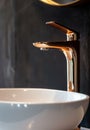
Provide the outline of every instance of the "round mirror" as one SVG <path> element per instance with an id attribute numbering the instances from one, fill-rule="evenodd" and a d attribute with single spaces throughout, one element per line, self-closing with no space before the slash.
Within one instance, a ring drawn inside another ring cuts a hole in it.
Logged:
<path id="1" fill-rule="evenodd" d="M 54 6 L 65 6 L 74 4 L 80 1 L 81 0 L 39 0 L 47 4 Z"/>

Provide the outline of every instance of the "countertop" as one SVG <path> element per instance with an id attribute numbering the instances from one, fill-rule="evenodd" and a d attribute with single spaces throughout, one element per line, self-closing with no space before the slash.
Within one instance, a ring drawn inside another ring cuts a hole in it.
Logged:
<path id="1" fill-rule="evenodd" d="M 81 127 L 80 130 L 90 130 L 89 128 L 87 128 Z M 78 128 L 78 130 L 79 130 L 79 129 Z"/>
<path id="2" fill-rule="evenodd" d="M 90 130 L 89 128 L 88 128 L 80 127 L 82 128 L 73 129 L 76 130 Z"/>

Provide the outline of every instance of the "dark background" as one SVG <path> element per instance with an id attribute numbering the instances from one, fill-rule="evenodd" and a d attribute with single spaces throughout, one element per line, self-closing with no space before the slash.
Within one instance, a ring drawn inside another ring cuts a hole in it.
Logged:
<path id="1" fill-rule="evenodd" d="M 38 41 L 58 41 L 65 40 L 65 34 L 64 34 L 58 30 L 52 28 L 45 24 L 46 21 L 55 21 L 60 23 L 80 33 L 80 92 L 90 95 L 90 60 L 90 4 L 86 4 L 73 6 L 69 7 L 53 7 L 42 3 L 37 0 L 0 0 L 0 87 L 13 87 L 24 87 L 29 88 L 33 87 L 38 88 L 50 88 L 66 90 L 66 60 L 64 56 L 61 52 L 57 50 L 41 51 L 33 46 L 32 43 Z M 90 128 L 90 107 L 83 121 L 82 126 Z"/>

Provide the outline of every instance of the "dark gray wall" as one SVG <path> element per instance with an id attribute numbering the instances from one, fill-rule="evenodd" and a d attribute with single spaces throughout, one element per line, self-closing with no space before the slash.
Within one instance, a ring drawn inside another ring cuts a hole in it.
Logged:
<path id="1" fill-rule="evenodd" d="M 65 58 L 63 54 L 57 50 L 41 51 L 38 49 L 32 46 L 32 43 L 38 41 L 60 41 L 64 39 L 65 41 L 65 35 L 61 32 L 44 24 L 47 21 L 53 20 L 58 22 L 62 24 L 79 32 L 80 32 L 80 84 L 80 92 L 90 95 L 90 87 L 89 89 L 90 83 L 90 52 L 89 54 L 90 46 L 90 36 L 89 38 L 90 32 L 90 5 L 70 7 L 52 7 L 48 5 L 46 5 L 42 3 L 37 0 L 0 0 L 0 46 L 1 44 L 0 51 L 0 86 L 3 87 L 37 87 L 52 88 L 66 90 L 66 62 Z M 88 127 L 90 127 L 90 114 L 89 109 L 83 121 L 83 126 Z"/>
<path id="2" fill-rule="evenodd" d="M 14 17 L 13 4 L 12 2 L 14 1 L 0 0 L 0 87 L 10 87 L 8 86 L 13 87 L 14 85 L 14 77 L 15 73 L 14 68 L 14 59 L 15 61 L 14 54 L 15 56 L 14 51 L 15 51 L 14 46 L 14 40 L 15 42 L 14 37 L 15 39 L 14 34 L 14 26 L 15 28 L 14 21 Z"/>

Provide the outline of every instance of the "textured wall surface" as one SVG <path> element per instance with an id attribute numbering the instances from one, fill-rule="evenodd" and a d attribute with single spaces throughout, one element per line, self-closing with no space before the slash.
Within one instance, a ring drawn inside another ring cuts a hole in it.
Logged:
<path id="1" fill-rule="evenodd" d="M 80 92 L 90 95 L 90 52 L 89 54 L 90 48 L 90 5 L 70 7 L 53 7 L 46 5 L 42 3 L 37 0 L 0 0 L 0 55 L 0 87 L 37 87 L 52 88 L 66 90 L 66 60 L 64 56 L 61 52 L 57 50 L 41 51 L 38 49 L 32 46 L 32 43 L 38 41 L 60 41 L 66 38 L 64 34 L 60 31 L 50 27 L 46 25 L 45 24 L 46 21 L 56 21 L 62 24 L 79 32 L 80 32 Z M 90 114 L 89 109 L 84 120 L 83 121 L 83 126 L 88 127 L 90 127 Z"/>
<path id="2" fill-rule="evenodd" d="M 0 87 L 9 87 L 14 86 L 14 60 L 15 60 L 14 55 L 14 49 L 15 51 L 14 46 L 14 14 L 12 1 L 8 0 L 10 1 L 4 0 L 0 0 Z"/>

